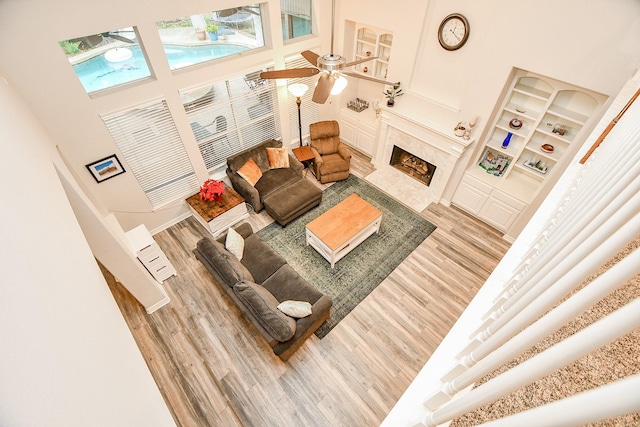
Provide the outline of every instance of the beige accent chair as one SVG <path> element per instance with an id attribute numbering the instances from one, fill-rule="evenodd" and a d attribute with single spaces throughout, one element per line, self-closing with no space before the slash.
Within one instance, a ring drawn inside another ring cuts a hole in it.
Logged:
<path id="1" fill-rule="evenodd" d="M 310 125 L 310 147 L 315 157 L 314 162 L 314 170 L 316 178 L 322 183 L 326 183 L 343 180 L 349 177 L 351 153 L 345 144 L 341 142 L 339 137 L 340 133 L 339 125 L 336 120 L 316 122 Z"/>

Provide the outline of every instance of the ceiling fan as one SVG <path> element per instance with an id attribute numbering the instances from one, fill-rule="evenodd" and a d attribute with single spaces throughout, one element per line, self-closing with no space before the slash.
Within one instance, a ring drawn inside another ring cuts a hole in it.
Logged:
<path id="1" fill-rule="evenodd" d="M 315 67 L 298 68 L 285 70 L 265 71 L 260 74 L 260 78 L 265 79 L 298 78 L 310 77 L 320 73 L 312 99 L 315 103 L 324 104 L 331 93 L 334 86 L 339 79 L 344 79 L 343 75 L 385 84 L 392 84 L 384 80 L 374 78 L 351 72 L 344 71 L 345 68 L 378 58 L 376 57 L 369 57 L 351 62 L 347 63 L 345 58 L 339 55 L 333 54 L 334 40 L 335 6 L 335 0 L 332 0 L 331 44 L 331 53 L 321 56 L 311 51 L 304 51 L 300 54 Z"/>

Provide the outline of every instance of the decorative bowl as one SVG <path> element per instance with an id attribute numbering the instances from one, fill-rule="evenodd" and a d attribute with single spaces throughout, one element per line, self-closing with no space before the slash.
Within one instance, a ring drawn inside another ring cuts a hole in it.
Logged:
<path id="1" fill-rule="evenodd" d="M 523 123 L 520 119 L 514 118 L 509 122 L 509 127 L 516 130 L 521 128 L 523 124 Z"/>
<path id="2" fill-rule="evenodd" d="M 554 152 L 554 146 L 550 144 L 544 144 L 541 146 L 541 150 L 545 152 L 550 153 Z"/>

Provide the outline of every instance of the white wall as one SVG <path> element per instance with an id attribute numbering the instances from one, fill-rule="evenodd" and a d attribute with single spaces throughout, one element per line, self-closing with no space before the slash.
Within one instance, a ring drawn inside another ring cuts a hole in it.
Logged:
<path id="1" fill-rule="evenodd" d="M 0 235 L 3 241 L 0 250 L 0 422 L 4 426 L 171 426 L 174 422 L 104 280 L 68 202 L 50 158 L 54 148 L 51 140 L 23 101 L 6 82 L 4 73 L 0 68 L 0 145 L 3 161 L 0 170 Z"/>

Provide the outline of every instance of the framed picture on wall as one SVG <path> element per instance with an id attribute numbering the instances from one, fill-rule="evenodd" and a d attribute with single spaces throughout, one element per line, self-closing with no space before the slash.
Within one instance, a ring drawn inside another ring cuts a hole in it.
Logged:
<path id="1" fill-rule="evenodd" d="M 119 160 L 115 154 L 86 165 L 87 168 L 98 183 L 99 183 L 125 172 L 125 171 Z"/>

